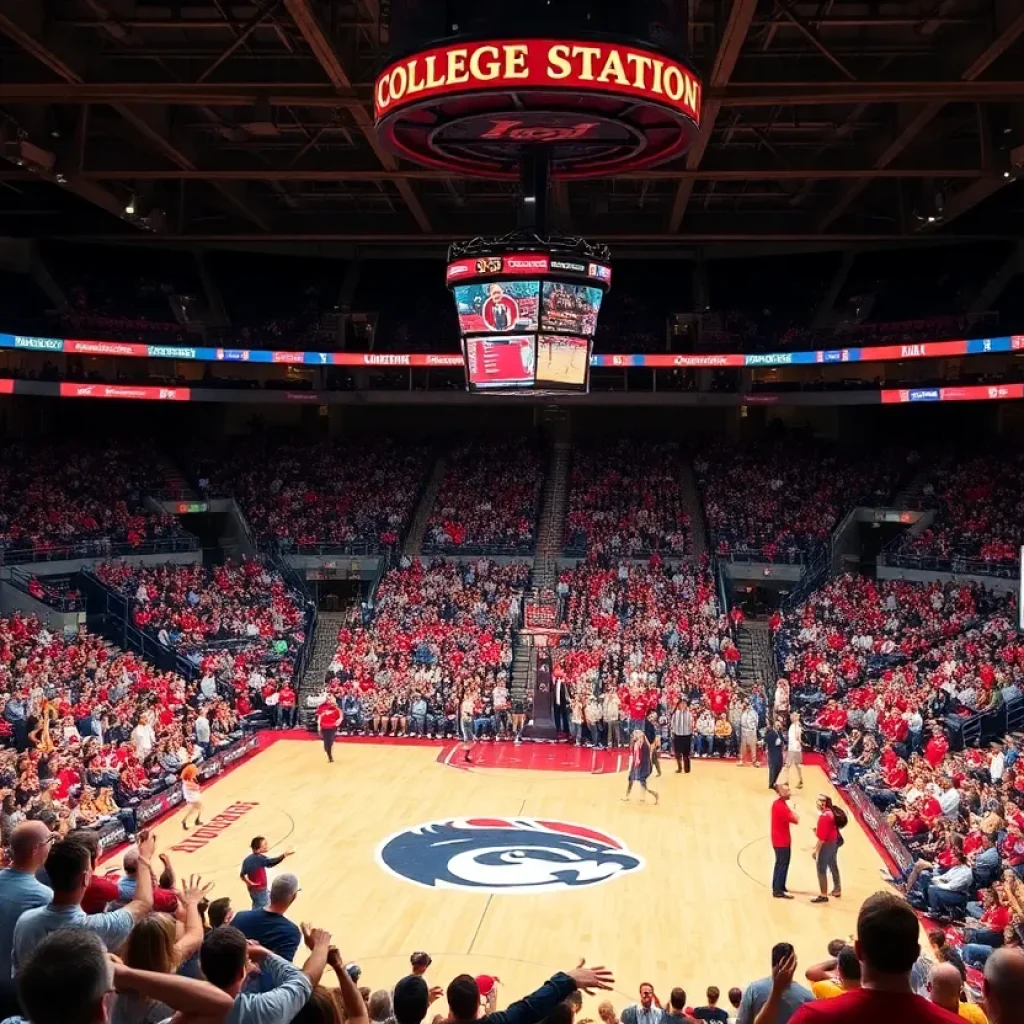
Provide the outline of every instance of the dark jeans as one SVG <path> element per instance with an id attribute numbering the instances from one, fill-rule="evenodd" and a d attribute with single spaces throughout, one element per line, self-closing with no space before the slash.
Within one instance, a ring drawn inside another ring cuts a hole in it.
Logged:
<path id="1" fill-rule="evenodd" d="M 690 758 L 692 735 L 673 735 L 673 751 L 677 764 L 677 768 L 680 768 L 688 774 L 691 770 Z"/>
<path id="2" fill-rule="evenodd" d="M 556 731 L 561 734 L 569 734 L 569 725 L 568 706 L 555 704 L 553 709 Z"/>
<path id="3" fill-rule="evenodd" d="M 295 728 L 297 720 L 297 707 L 291 706 L 289 707 L 279 707 L 280 723 L 281 728 Z"/>
<path id="4" fill-rule="evenodd" d="M 833 891 L 841 891 L 841 883 L 837 860 L 838 847 L 836 842 L 825 842 L 820 848 L 816 862 L 819 885 L 823 891 L 827 886 L 827 874 L 831 872 L 833 884 Z"/>
<path id="5" fill-rule="evenodd" d="M 780 894 L 787 891 L 788 872 L 791 858 L 791 847 L 774 847 L 775 861 L 772 880 L 772 888 L 773 894 Z"/>
<path id="6" fill-rule="evenodd" d="M 932 884 L 928 889 L 927 895 L 929 912 L 934 915 L 958 908 L 965 908 L 967 901 L 967 893 L 943 889 Z"/>
<path id="7" fill-rule="evenodd" d="M 774 787 L 783 768 L 783 762 L 781 758 L 776 759 L 770 756 L 768 762 L 768 785 L 770 789 Z"/>
<path id="8" fill-rule="evenodd" d="M 322 728 L 322 736 L 323 746 L 329 760 L 333 762 L 333 756 L 332 751 L 335 740 L 336 732 L 336 728 Z"/>

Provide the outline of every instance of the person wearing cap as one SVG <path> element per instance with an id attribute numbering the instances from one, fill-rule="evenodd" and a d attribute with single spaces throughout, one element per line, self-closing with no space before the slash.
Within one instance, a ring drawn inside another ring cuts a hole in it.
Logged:
<path id="1" fill-rule="evenodd" d="M 295 900 L 300 890 L 298 879 L 294 874 L 285 873 L 275 877 L 270 890 L 270 902 L 267 908 L 246 910 L 236 913 L 231 922 L 248 939 L 256 941 L 262 946 L 287 961 L 292 961 L 302 938 L 300 928 L 285 916 Z"/>
<path id="2" fill-rule="evenodd" d="M 475 978 L 480 993 L 485 1015 L 492 1013 L 496 1010 L 497 1004 L 498 987 L 501 982 L 498 976 L 480 975 Z"/>

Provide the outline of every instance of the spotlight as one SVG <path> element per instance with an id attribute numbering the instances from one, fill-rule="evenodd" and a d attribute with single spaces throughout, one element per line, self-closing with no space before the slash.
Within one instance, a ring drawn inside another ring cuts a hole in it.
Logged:
<path id="1" fill-rule="evenodd" d="M 125 208 L 125 212 L 127 215 L 132 216 L 135 214 L 135 198 L 134 193 L 130 198 L 126 204 Z"/>

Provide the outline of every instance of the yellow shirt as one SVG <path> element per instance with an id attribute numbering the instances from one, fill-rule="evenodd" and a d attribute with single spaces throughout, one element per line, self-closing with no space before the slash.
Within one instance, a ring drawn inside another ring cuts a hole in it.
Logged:
<path id="1" fill-rule="evenodd" d="M 811 982 L 811 989 L 816 1000 L 828 999 L 837 997 L 844 994 L 845 990 L 834 980 L 828 979 L 823 981 Z"/>
<path id="2" fill-rule="evenodd" d="M 718 738 L 727 738 L 731 736 L 733 732 L 732 727 L 728 721 L 718 721 L 715 725 L 715 736 Z"/>
<path id="3" fill-rule="evenodd" d="M 989 1024 L 986 1015 L 978 1004 L 960 1002 L 958 1009 L 959 1015 L 972 1024 Z"/>

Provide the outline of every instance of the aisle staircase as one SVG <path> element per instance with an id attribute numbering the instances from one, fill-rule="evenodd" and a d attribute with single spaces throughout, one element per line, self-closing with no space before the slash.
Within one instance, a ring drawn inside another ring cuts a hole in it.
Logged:
<path id="1" fill-rule="evenodd" d="M 554 446 L 542 497 L 534 571 L 532 575 L 533 585 L 540 588 L 552 588 L 557 582 L 557 558 L 561 556 L 564 544 L 570 468 L 572 458 L 571 447 L 568 443 L 558 442 Z"/>
<path id="2" fill-rule="evenodd" d="M 693 557 L 698 560 L 708 551 L 708 539 L 704 512 L 694 471 L 692 465 L 689 460 L 684 460 L 681 469 L 681 484 L 683 504 L 689 518 L 692 543 Z"/>
<path id="3" fill-rule="evenodd" d="M 444 456 L 438 456 L 419 502 L 403 547 L 403 554 L 413 557 L 419 556 L 422 552 L 422 546 L 425 533 L 445 473 L 446 465 Z"/>
<path id="4" fill-rule="evenodd" d="M 319 612 L 318 617 L 318 625 L 312 653 L 309 658 L 299 687 L 298 698 L 300 724 L 308 724 L 315 718 L 314 711 L 306 709 L 306 696 L 322 692 L 327 670 L 336 652 L 338 631 L 349 618 L 349 611 L 343 612 Z"/>
<path id="5" fill-rule="evenodd" d="M 511 701 L 523 700 L 528 708 L 531 704 L 533 675 L 536 663 L 536 651 L 532 644 L 526 643 L 517 635 L 513 645 L 513 658 L 511 668 L 511 680 L 509 690 Z"/>
<path id="6" fill-rule="evenodd" d="M 756 685 L 761 685 L 767 691 L 773 683 L 774 672 L 772 663 L 770 633 L 767 620 L 749 619 L 736 631 L 736 644 L 740 651 L 741 659 L 738 669 L 738 683 L 743 692 L 749 692 Z"/>
<path id="7" fill-rule="evenodd" d="M 184 502 L 196 502 L 202 500 L 200 495 L 182 471 L 170 457 L 160 456 L 158 467 L 165 481 L 164 490 L 160 497 L 169 500 Z"/>

